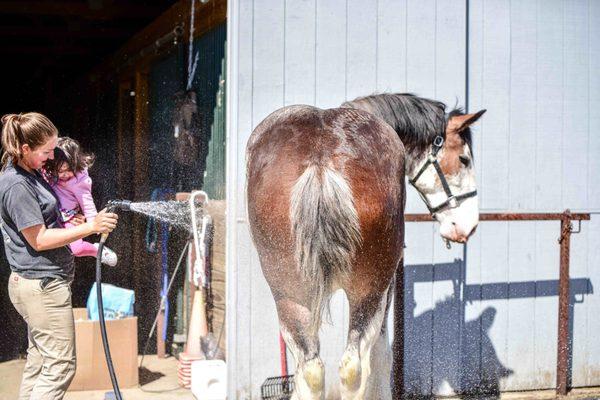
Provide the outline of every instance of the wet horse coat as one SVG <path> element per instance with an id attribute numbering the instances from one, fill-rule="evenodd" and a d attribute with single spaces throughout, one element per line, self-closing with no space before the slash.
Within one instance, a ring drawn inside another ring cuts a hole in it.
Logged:
<path id="1" fill-rule="evenodd" d="M 381 335 L 389 288 L 397 265 L 402 255 L 404 227 L 404 148 L 397 134 L 388 124 L 366 112 L 354 109 L 321 110 L 310 106 L 292 106 L 274 112 L 255 129 L 248 145 L 248 210 L 253 239 L 257 247 L 263 272 L 273 294 L 285 339 L 295 355 L 299 368 L 298 373 L 305 375 L 297 383 L 298 398 L 321 398 L 323 390 L 323 367 L 318 356 L 319 347 L 318 332 L 322 310 L 332 290 L 340 286 L 347 294 L 351 311 L 346 381 L 350 390 L 361 388 L 361 369 L 369 368 L 368 352 Z M 387 384 L 389 388 L 389 366 Z"/>
<path id="2" fill-rule="evenodd" d="M 319 355 L 318 329 L 331 293 L 340 287 L 346 292 L 350 308 L 349 328 L 346 348 L 339 367 L 341 399 L 391 399 L 390 374 L 391 362 L 385 322 L 396 268 L 403 255 L 404 231 L 405 173 L 411 178 L 420 175 L 414 185 L 426 201 L 444 201 L 449 194 L 469 193 L 458 201 L 446 201 L 437 214 L 438 220 L 449 227 L 445 239 L 465 242 L 477 223 L 477 205 L 472 167 L 468 126 L 483 114 L 466 115 L 454 110 L 447 117 L 443 103 L 400 94 L 370 96 L 344 104 L 343 108 L 324 110 L 309 106 L 289 106 L 276 111 L 259 124 L 250 137 L 247 148 L 247 203 L 250 227 L 263 272 L 274 297 L 283 335 L 296 360 L 294 399 L 322 399 L 325 393 L 324 368 Z M 439 159 L 434 174 L 423 160 Z M 439 144 L 433 155 L 433 143 Z"/>

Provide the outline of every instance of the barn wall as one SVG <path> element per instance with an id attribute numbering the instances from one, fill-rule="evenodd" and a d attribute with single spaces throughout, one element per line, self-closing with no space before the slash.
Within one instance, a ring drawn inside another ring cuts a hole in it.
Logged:
<path id="1" fill-rule="evenodd" d="M 494 1 L 471 2 L 470 27 L 470 99 L 472 109 L 485 108 L 489 110 L 479 127 L 475 148 L 482 209 L 533 212 L 571 210 L 599 211 L 599 165 L 594 156 L 600 149 L 600 143 L 593 133 L 598 124 L 598 98 L 600 94 L 598 67 L 600 7 L 593 1 Z M 466 306 L 467 319 L 472 319 L 487 309 L 495 312 L 494 321 L 480 341 L 489 339 L 494 344 L 499 362 L 512 371 L 499 383 L 502 390 L 555 387 L 556 378 L 557 295 L 559 222 L 538 223 L 483 223 L 467 250 L 467 285 L 475 297 L 482 298 Z M 571 253 L 571 328 L 573 336 L 572 386 L 599 385 L 600 350 L 593 336 L 599 325 L 593 316 L 599 312 L 599 296 L 592 293 L 599 283 L 597 241 L 600 237 L 600 221 L 594 214 L 591 221 L 583 223 L 581 233 L 572 236 Z"/>
<path id="2" fill-rule="evenodd" d="M 279 375 L 278 325 L 273 301 L 249 235 L 245 205 L 245 144 L 253 128 L 272 111 L 285 105 L 301 103 L 333 108 L 346 100 L 377 92 L 411 92 L 475 110 L 485 108 L 489 111 L 474 129 L 474 149 L 482 211 L 561 211 L 565 209 L 600 211 L 600 162 L 594 155 L 600 151 L 600 139 L 591 133 L 600 126 L 599 40 L 600 6 L 593 1 L 483 1 L 389 0 L 362 2 L 353 0 L 303 1 L 246 0 L 232 3 L 228 11 L 228 190 L 228 267 L 230 392 L 242 399 L 257 396 L 261 383 L 269 376 Z M 446 394 L 479 390 L 515 390 L 549 388 L 555 386 L 557 320 L 558 222 L 483 222 L 468 245 L 445 248 L 433 223 L 407 223 L 405 283 L 406 335 L 405 381 L 408 392 Z M 600 311 L 600 296 L 591 292 L 598 282 L 600 223 L 595 216 L 572 238 L 573 382 L 575 386 L 600 385 L 600 352 L 593 336 L 600 324 L 593 316 Z M 328 369 L 327 382 L 334 382 L 345 339 L 347 302 L 340 292 L 332 300 L 333 322 L 323 328 L 321 348 Z M 407 212 L 427 211 L 412 188 L 408 191 Z"/>

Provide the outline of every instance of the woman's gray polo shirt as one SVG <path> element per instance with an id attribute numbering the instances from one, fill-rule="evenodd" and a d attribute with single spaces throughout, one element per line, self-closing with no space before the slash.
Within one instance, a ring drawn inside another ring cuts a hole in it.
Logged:
<path id="1" fill-rule="evenodd" d="M 67 246 L 39 252 L 29 245 L 21 231 L 29 227 L 42 224 L 49 228 L 63 228 L 59 207 L 59 201 L 48 184 L 38 172 L 31 174 L 20 167 L 9 164 L 0 175 L 0 225 L 7 259 L 12 271 L 25 278 L 32 279 L 39 279 L 49 277 L 57 278 L 72 279 L 74 271 L 73 255 Z"/>

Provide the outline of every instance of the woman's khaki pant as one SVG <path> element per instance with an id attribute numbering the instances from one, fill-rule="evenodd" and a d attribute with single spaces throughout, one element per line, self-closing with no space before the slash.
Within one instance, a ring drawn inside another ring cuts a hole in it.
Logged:
<path id="1" fill-rule="evenodd" d="M 55 279 L 48 281 L 43 281 L 39 279 L 25 279 L 12 272 L 10 276 L 8 285 L 10 300 L 16 309 L 26 322 L 28 327 L 28 353 L 19 395 L 19 400 L 58 400 L 62 399 L 75 374 L 76 362 L 74 321 L 72 309 L 70 282 L 62 279 Z"/>

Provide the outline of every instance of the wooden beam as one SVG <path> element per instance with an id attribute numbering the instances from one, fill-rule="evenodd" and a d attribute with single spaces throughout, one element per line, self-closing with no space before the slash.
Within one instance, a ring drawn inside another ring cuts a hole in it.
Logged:
<path id="1" fill-rule="evenodd" d="M 184 27 L 184 40 L 188 42 L 189 32 L 190 5 L 189 0 L 180 0 L 145 28 L 134 36 L 109 59 L 91 71 L 90 76 L 93 81 L 112 74 L 129 59 L 137 54 L 143 49 L 151 45 L 158 39 L 173 31 L 177 25 Z M 198 37 L 226 21 L 227 9 L 227 0 L 211 0 L 205 4 L 198 3 L 195 8 L 195 25 L 194 36 Z M 135 63 L 146 64 L 157 56 L 149 55 L 140 60 Z"/>
<path id="2" fill-rule="evenodd" d="M 115 4 L 96 10 L 91 9 L 88 4 L 62 1 L 2 1 L 0 4 L 0 14 L 25 15 L 39 15 L 52 16 L 77 17 L 87 19 L 104 20 L 120 18 L 125 19 L 145 19 L 157 16 L 165 8 L 154 6 L 145 5 L 123 4 L 115 3 Z"/>

